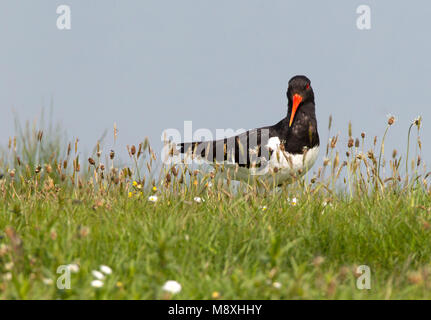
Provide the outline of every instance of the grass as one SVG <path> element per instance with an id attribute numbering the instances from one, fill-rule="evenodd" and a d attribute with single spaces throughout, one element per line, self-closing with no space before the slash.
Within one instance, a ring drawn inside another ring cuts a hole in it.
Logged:
<path id="1" fill-rule="evenodd" d="M 374 138 L 370 151 L 364 151 L 366 137 L 353 139 L 349 128 L 349 143 L 342 153 L 337 148 L 338 137 L 333 137 L 328 144 L 322 168 L 315 168 L 316 174 L 296 179 L 291 185 L 275 188 L 262 184 L 244 185 L 215 179 L 211 173 L 186 167 L 163 168 L 160 173 L 155 174 L 156 157 L 147 140 L 135 147 L 128 147 L 131 166 L 118 166 L 114 151 L 103 152 L 98 143 L 93 156 L 86 162 L 79 158 L 78 142 L 55 148 L 46 148 L 55 138 L 34 129 L 26 141 L 26 150 L 38 150 L 37 155 L 22 156 L 18 138 L 15 144 L 13 138 L 0 163 L 4 175 L 0 181 L 0 298 L 7 299 L 425 299 L 431 298 L 431 204 L 426 172 L 417 153 L 413 158 L 409 177 L 399 171 L 405 164 L 397 152 L 392 152 L 392 159 L 385 161 L 384 138 L 379 146 Z M 57 289 L 57 267 L 69 264 L 79 264 L 79 271 L 71 274 L 71 289 Z M 356 285 L 359 265 L 369 265 L 371 273 L 371 290 L 359 290 Z M 101 265 L 111 266 L 113 272 L 105 277 L 102 288 L 92 287 L 93 271 Z M 182 291 L 172 295 L 161 289 L 168 279 L 181 283 Z M 42 150 L 61 150 L 49 157 Z M 413 124 L 420 132 L 420 121 Z"/>

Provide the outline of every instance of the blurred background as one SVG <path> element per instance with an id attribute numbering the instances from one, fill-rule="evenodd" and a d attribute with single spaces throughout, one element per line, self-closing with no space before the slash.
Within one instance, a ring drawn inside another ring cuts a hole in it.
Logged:
<path id="1" fill-rule="evenodd" d="M 89 1 L 59 0 L 3 0 L 0 4 L 0 109 L 0 144 L 5 146 L 10 136 L 14 135 L 14 117 L 18 116 L 21 122 L 39 120 L 42 108 L 48 115 L 52 107 L 53 122 L 60 122 L 70 141 L 78 137 L 84 150 L 90 152 L 105 131 L 104 151 L 113 147 L 113 124 L 118 127 L 117 152 L 126 154 L 126 144 L 138 144 L 147 136 L 157 152 L 162 148 L 161 136 L 164 129 L 171 128 L 183 129 L 183 121 L 193 120 L 193 129 L 208 128 L 214 132 L 218 128 L 247 129 L 276 123 L 287 114 L 286 91 L 288 80 L 297 73 L 310 77 L 315 92 L 321 144 L 326 144 L 328 137 L 328 117 L 333 116 L 332 135 L 340 133 L 340 143 L 348 143 L 348 121 L 352 121 L 353 137 L 365 132 L 370 143 L 375 134 L 382 138 L 389 113 L 398 119 L 388 134 L 386 149 L 388 157 L 394 148 L 405 154 L 408 127 L 417 115 L 423 115 L 423 158 L 426 162 L 431 156 L 430 142 L 431 50 L 429 35 L 431 28 L 431 3 L 420 1 L 407 2 L 334 0 L 329 2 L 313 1 L 259 0 L 212 1 L 98 0 Z M 371 7 L 371 30 L 358 30 L 356 8 L 363 3 Z M 71 7 L 71 30 L 58 30 L 56 7 L 63 4 Z"/>

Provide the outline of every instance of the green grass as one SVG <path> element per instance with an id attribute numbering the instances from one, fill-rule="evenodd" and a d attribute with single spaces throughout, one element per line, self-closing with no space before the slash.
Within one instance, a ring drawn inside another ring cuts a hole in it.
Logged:
<path id="1" fill-rule="evenodd" d="M 377 175 L 376 158 L 371 154 L 362 158 L 360 148 L 350 147 L 345 165 L 335 149 L 335 144 L 328 146 L 328 163 L 311 179 L 302 178 L 290 185 L 275 189 L 264 185 L 260 187 L 241 185 L 236 189 L 230 181 L 207 183 L 213 178 L 210 174 L 188 170 L 182 172 L 170 171 L 151 181 L 151 172 L 140 169 L 147 182 L 137 181 L 144 187 L 133 186 L 136 168 L 114 168 L 109 155 L 103 171 L 100 166 L 103 156 L 95 158 L 95 164 L 77 169 L 78 160 L 72 147 L 64 158 L 54 157 L 35 171 L 24 163 L 18 164 L 12 146 L 7 155 L 13 162 L 3 161 L 4 176 L 0 181 L 0 299 L 306 299 L 431 299 L 431 203 L 425 175 L 413 170 L 408 182 L 400 175 L 395 163 L 391 179 Z M 72 263 L 80 265 L 79 272 L 71 274 L 71 290 L 57 289 L 57 267 Z M 360 265 L 369 265 L 371 272 L 371 290 L 359 290 L 356 285 L 358 275 L 355 268 Z M 114 272 L 105 278 L 103 288 L 91 287 L 92 271 L 99 269 L 100 265 L 109 265 Z M 171 296 L 161 289 L 166 280 L 175 280 L 183 286 L 181 292 Z M 131 152 L 132 159 L 152 155 L 147 145 L 141 144 L 142 153 Z M 152 195 L 159 197 L 155 204 L 147 199 Z M 200 204 L 193 200 L 197 196 L 204 200 Z M 336 176 L 340 167 L 344 174 Z M 297 197 L 296 206 L 290 199 Z M 64 167 L 65 158 L 70 165 Z"/>

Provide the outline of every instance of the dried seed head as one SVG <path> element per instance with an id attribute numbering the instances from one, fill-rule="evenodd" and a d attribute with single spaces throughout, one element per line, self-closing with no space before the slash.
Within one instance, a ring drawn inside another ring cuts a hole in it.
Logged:
<path id="1" fill-rule="evenodd" d="M 419 167 L 421 160 L 421 158 L 418 154 L 417 163 L 417 167 Z"/>
<path id="2" fill-rule="evenodd" d="M 67 160 L 64 160 L 63 163 L 63 168 L 66 169 L 68 164 Z"/>
<path id="3" fill-rule="evenodd" d="M 396 158 L 397 154 L 397 150 L 395 149 L 394 149 L 392 154 L 392 158 Z"/>
<path id="4" fill-rule="evenodd" d="M 315 257 L 313 261 L 313 265 L 316 267 L 318 267 L 324 262 L 325 258 L 321 256 L 316 256 L 318 257 Z"/>
<path id="5" fill-rule="evenodd" d="M 348 141 L 348 148 L 352 148 L 354 144 L 354 140 L 351 136 Z"/>
<path id="6" fill-rule="evenodd" d="M 350 157 L 350 152 L 347 151 L 346 153 L 346 157 Z"/>
<path id="7" fill-rule="evenodd" d="M 143 152 L 143 143 L 140 143 L 139 146 L 137 155 L 138 159 Z"/>
<path id="8" fill-rule="evenodd" d="M 418 127 L 418 131 L 420 129 L 422 121 L 422 117 L 420 116 L 419 116 L 413 120 L 413 125 L 417 126 Z"/>
<path id="9" fill-rule="evenodd" d="M 377 136 L 374 137 L 374 143 L 373 141 L 375 147 L 377 143 Z"/>
<path id="10" fill-rule="evenodd" d="M 331 140 L 331 148 L 334 149 L 337 143 L 338 137 L 339 136 L 334 136 Z"/>
<path id="11" fill-rule="evenodd" d="M 329 116 L 328 130 L 330 130 L 332 125 L 332 115 Z"/>
<path id="12" fill-rule="evenodd" d="M 45 169 L 47 173 L 51 173 L 52 172 L 52 168 L 50 164 L 45 164 Z"/>
<path id="13" fill-rule="evenodd" d="M 169 183 L 171 182 L 171 176 L 168 172 L 166 175 L 166 182 Z"/>
<path id="14" fill-rule="evenodd" d="M 394 116 L 390 116 L 388 119 L 388 124 L 389 126 L 393 125 L 393 124 L 395 121 L 395 117 Z"/>
<path id="15" fill-rule="evenodd" d="M 89 159 L 88 157 L 88 163 L 89 161 L 90 165 L 94 165 L 93 166 L 95 165 L 95 160 L 94 159 L 90 157 Z"/>
<path id="16" fill-rule="evenodd" d="M 135 145 L 132 145 L 130 151 L 130 152 L 132 156 L 136 154 L 136 149 Z"/>
<path id="17" fill-rule="evenodd" d="M 9 174 L 11 178 L 14 178 L 15 174 L 15 170 L 14 169 L 10 171 Z"/>
<path id="18" fill-rule="evenodd" d="M 42 165 L 37 165 L 35 169 L 35 173 L 39 173 L 40 172 L 42 167 L 40 166 Z"/>
<path id="19" fill-rule="evenodd" d="M 348 128 L 348 134 L 351 138 L 352 134 L 352 126 L 351 121 L 349 121 Z"/>
<path id="20" fill-rule="evenodd" d="M 111 160 L 114 159 L 115 155 L 115 153 L 112 149 L 110 152 L 110 158 Z"/>
<path id="21" fill-rule="evenodd" d="M 178 170 L 174 167 L 172 167 L 171 170 L 172 173 L 176 178 L 178 174 Z"/>
<path id="22" fill-rule="evenodd" d="M 365 137 L 365 132 L 362 132 L 361 135 L 362 139 L 366 138 Z"/>
<path id="23" fill-rule="evenodd" d="M 38 131 L 37 136 L 37 140 L 40 142 L 42 139 L 43 135 L 43 131 Z"/>
<path id="24" fill-rule="evenodd" d="M 104 164 L 100 164 L 100 168 L 102 172 L 103 171 L 105 170 L 105 165 Z"/>
<path id="25" fill-rule="evenodd" d="M 357 149 L 360 145 L 360 142 L 358 138 L 356 138 L 355 142 L 355 146 Z"/>
<path id="26" fill-rule="evenodd" d="M 20 167 L 21 165 L 21 161 L 19 156 L 16 157 L 17 163 Z"/>

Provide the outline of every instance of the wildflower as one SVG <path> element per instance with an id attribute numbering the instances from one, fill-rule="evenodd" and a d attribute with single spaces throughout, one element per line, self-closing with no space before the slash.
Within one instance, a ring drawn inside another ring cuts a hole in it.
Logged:
<path id="1" fill-rule="evenodd" d="M 162 288 L 163 290 L 172 294 L 175 294 L 180 292 L 182 288 L 180 284 L 176 281 L 172 280 L 169 280 L 164 284 Z"/>
<path id="2" fill-rule="evenodd" d="M 332 207 L 333 206 L 331 202 L 327 201 L 323 201 L 322 204 L 323 207 L 329 206 Z"/>
<path id="3" fill-rule="evenodd" d="M 267 210 L 267 206 L 263 206 L 259 208 L 263 211 L 266 211 Z"/>
<path id="4" fill-rule="evenodd" d="M 220 293 L 216 291 L 215 290 L 212 294 L 212 298 L 214 299 L 218 299 L 220 297 Z"/>
<path id="5" fill-rule="evenodd" d="M 313 265 L 316 267 L 318 267 L 324 262 L 325 258 L 321 256 L 316 256 L 318 257 L 315 257 L 313 261 Z"/>
<path id="6" fill-rule="evenodd" d="M 201 197 L 194 197 L 194 201 L 198 203 L 204 202 L 206 200 L 199 198 Z"/>
<path id="7" fill-rule="evenodd" d="M 139 184 L 135 181 L 133 181 L 132 185 L 135 187 Z"/>
<path id="8" fill-rule="evenodd" d="M 99 280 L 94 280 L 91 282 L 91 286 L 96 288 L 100 288 L 103 287 L 104 284 L 103 281 Z"/>
<path id="9" fill-rule="evenodd" d="M 281 288 L 281 283 L 279 282 L 275 282 L 272 284 L 274 288 L 279 289 Z"/>
<path id="10" fill-rule="evenodd" d="M 296 206 L 297 204 L 297 199 L 295 196 L 293 199 L 287 198 L 288 202 L 293 206 Z"/>
<path id="11" fill-rule="evenodd" d="M 8 272 L 3 275 L 3 279 L 6 281 L 8 281 L 12 280 L 12 273 Z"/>
<path id="12" fill-rule="evenodd" d="M 5 270 L 9 270 L 8 271 L 12 269 L 14 265 L 14 264 L 13 262 L 8 262 L 10 263 L 6 263 L 4 266 Z"/>
<path id="13" fill-rule="evenodd" d="M 128 198 L 132 198 L 133 197 L 133 193 L 131 192 L 128 193 Z"/>
<path id="14" fill-rule="evenodd" d="M 107 275 L 111 274 L 112 273 L 112 269 L 108 266 L 104 265 L 101 265 L 100 268 L 101 272 L 102 272 Z"/>
<path id="15" fill-rule="evenodd" d="M 1 245 L 0 243 L 0 257 L 1 257 L 7 254 L 7 253 L 9 249 L 10 248 L 6 245 L 2 243 Z"/>
<path id="16" fill-rule="evenodd" d="M 118 287 L 119 288 L 123 287 L 123 283 L 119 281 L 116 283 L 117 288 Z"/>
<path id="17" fill-rule="evenodd" d="M 149 201 L 154 203 L 157 202 L 158 198 L 157 196 L 153 195 L 152 197 L 151 195 L 148 199 Z"/>
<path id="18" fill-rule="evenodd" d="M 79 270 L 79 265 L 75 264 L 70 264 L 66 267 L 68 268 L 70 272 L 75 273 L 77 273 Z"/>
<path id="19" fill-rule="evenodd" d="M 157 191 L 157 187 L 155 186 L 153 186 L 152 191 L 155 192 Z"/>
<path id="20" fill-rule="evenodd" d="M 95 270 L 93 270 L 92 273 L 95 278 L 99 280 L 103 280 L 105 277 L 105 276 L 102 272 Z"/>

